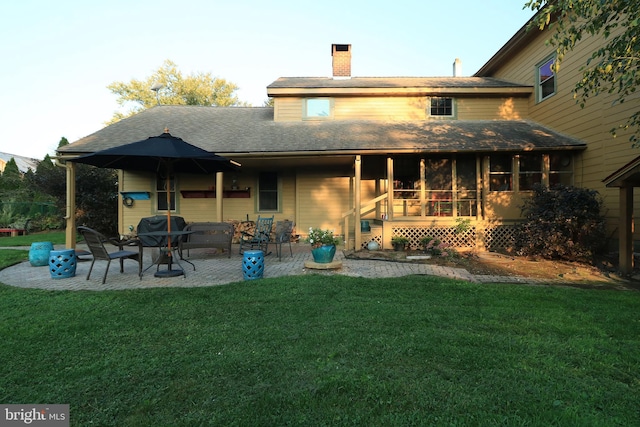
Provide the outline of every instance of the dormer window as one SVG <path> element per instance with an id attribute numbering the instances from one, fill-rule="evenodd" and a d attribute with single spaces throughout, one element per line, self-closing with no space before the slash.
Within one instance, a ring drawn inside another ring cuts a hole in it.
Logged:
<path id="1" fill-rule="evenodd" d="M 431 97 L 429 100 L 429 107 L 428 111 L 430 117 L 454 117 L 454 105 L 453 98 L 443 97 Z"/>
<path id="2" fill-rule="evenodd" d="M 329 119 L 332 115 L 332 103 L 330 98 L 309 98 L 305 100 L 304 111 L 304 118 L 309 119 Z"/>

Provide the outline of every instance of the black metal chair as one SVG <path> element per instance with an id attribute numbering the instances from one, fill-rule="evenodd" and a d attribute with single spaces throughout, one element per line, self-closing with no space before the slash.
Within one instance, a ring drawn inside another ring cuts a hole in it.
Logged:
<path id="1" fill-rule="evenodd" d="M 251 233 L 245 230 L 241 231 L 239 253 L 243 254 L 245 250 L 258 248 L 258 249 L 263 251 L 265 256 L 270 254 L 267 252 L 269 243 L 271 239 L 271 233 L 274 217 L 262 218 L 259 215 L 255 225 L 255 229 Z"/>
<path id="2" fill-rule="evenodd" d="M 289 244 L 290 252 L 291 257 L 292 255 L 292 250 L 291 243 L 293 230 L 294 226 L 294 222 L 286 220 L 282 221 L 278 221 L 276 224 L 275 238 L 274 243 L 276 246 L 276 251 L 280 261 L 281 261 L 282 257 L 282 246 L 285 242 Z"/>
<path id="3" fill-rule="evenodd" d="M 138 276 L 142 279 L 142 246 L 138 240 L 118 240 L 106 237 L 97 231 L 87 227 L 81 226 L 77 228 L 83 237 L 93 257 L 86 279 L 89 280 L 94 264 L 96 260 L 104 260 L 108 262 L 104 274 L 102 283 L 105 284 L 111 261 L 117 258 L 120 262 L 120 273 L 124 272 L 123 261 L 126 259 L 131 259 L 138 262 Z M 114 252 L 109 252 L 103 244 L 109 243 L 119 248 Z M 135 244 L 138 248 L 138 251 L 124 250 L 125 246 L 130 247 Z"/>

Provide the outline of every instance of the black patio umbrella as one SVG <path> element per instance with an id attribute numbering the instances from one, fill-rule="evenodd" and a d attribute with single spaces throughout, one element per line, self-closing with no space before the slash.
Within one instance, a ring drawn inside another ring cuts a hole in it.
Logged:
<path id="1" fill-rule="evenodd" d="M 171 219 L 170 208 L 171 204 L 170 187 L 170 174 L 178 173 L 211 174 L 217 172 L 228 172 L 237 171 L 240 165 L 226 158 L 207 151 L 186 142 L 180 138 L 173 136 L 166 130 L 161 135 L 80 156 L 69 161 L 96 166 L 102 168 L 108 168 L 137 171 L 145 171 L 166 174 L 167 186 L 167 221 L 168 233 L 171 233 Z M 171 238 L 168 236 L 168 256 L 171 256 Z"/>

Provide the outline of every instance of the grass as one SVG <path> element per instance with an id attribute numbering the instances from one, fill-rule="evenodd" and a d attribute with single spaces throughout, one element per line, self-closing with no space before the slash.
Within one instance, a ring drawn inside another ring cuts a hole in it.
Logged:
<path id="1" fill-rule="evenodd" d="M 479 285 L 430 277 L 411 277 L 374 280 L 336 276 L 284 277 L 205 288 L 86 292 L 58 292 L 0 287 L 0 403 L 70 403 L 72 425 L 129 426 L 224 426 L 329 425 L 404 426 L 409 425 L 543 425 L 640 425 L 640 372 L 640 293 L 630 292 L 499 285 Z"/>
<path id="2" fill-rule="evenodd" d="M 33 242 L 49 241 L 55 244 L 65 244 L 65 231 L 58 231 L 56 232 L 47 232 L 24 235 L 12 237 L 0 237 L 0 247 L 30 246 Z"/>
<path id="3" fill-rule="evenodd" d="M 65 244 L 65 234 L 63 230 L 62 232 L 54 232 L 40 233 L 10 237 L 0 237 L 0 248 L 15 247 L 29 247 L 33 242 L 49 241 L 55 244 Z M 24 260 L 28 259 L 28 250 L 15 249 L 2 249 L 0 252 L 0 269 L 16 264 Z"/>

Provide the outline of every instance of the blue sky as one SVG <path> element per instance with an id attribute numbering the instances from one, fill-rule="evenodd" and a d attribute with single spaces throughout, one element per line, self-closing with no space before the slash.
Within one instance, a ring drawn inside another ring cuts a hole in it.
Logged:
<path id="1" fill-rule="evenodd" d="M 190 1 L 139 0 L 79 1 L 22 0 L 3 3 L 0 7 L 0 79 L 4 86 L 0 92 L 0 121 L 3 136 L 0 142 L 0 151 L 37 158 L 53 153 L 63 135 L 72 142 L 102 128 L 118 108 L 115 97 L 105 87 L 113 82 L 147 78 L 168 58 L 185 74 L 208 72 L 237 84 L 239 99 L 260 107 L 267 98 L 266 87 L 279 77 L 318 77 L 331 75 L 331 43 L 352 44 L 352 76 L 451 76 L 454 59 L 461 58 L 463 75 L 473 75 L 534 13 L 523 9 L 525 0 L 464 0 L 445 2 L 429 0 L 362 1 L 330 0 L 314 3 L 278 0 Z"/>

